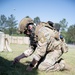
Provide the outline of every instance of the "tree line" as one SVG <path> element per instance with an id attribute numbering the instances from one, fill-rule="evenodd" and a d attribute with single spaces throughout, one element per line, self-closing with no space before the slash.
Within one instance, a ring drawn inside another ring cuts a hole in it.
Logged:
<path id="1" fill-rule="evenodd" d="M 17 25 L 18 25 L 17 21 L 12 13 L 9 17 L 7 17 L 4 15 L 0 15 L 0 31 L 4 32 L 5 34 L 14 35 L 21 35 L 17 33 L 18 28 Z M 68 23 L 66 19 L 64 17 L 60 22 L 59 20 L 61 34 L 66 40 L 67 43 L 75 44 L 75 24 L 71 25 L 68 27 Z M 38 24 L 38 23 L 42 22 L 41 21 L 39 17 L 35 17 L 34 19 L 34 23 Z M 25 16 L 28 17 L 30 16 Z"/>

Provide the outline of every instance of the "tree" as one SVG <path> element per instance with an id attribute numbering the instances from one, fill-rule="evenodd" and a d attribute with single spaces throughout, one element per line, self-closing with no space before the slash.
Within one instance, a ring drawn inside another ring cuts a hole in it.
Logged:
<path id="1" fill-rule="evenodd" d="M 74 43 L 75 45 L 75 24 L 73 25 L 71 25 L 68 29 L 67 33 L 67 37 L 68 43 Z"/>
<path id="2" fill-rule="evenodd" d="M 16 33 L 17 29 L 17 21 L 16 21 L 14 16 L 11 14 L 9 18 L 8 16 L 7 24 L 8 26 L 7 30 L 8 28 L 8 33 L 11 35 L 15 33 Z"/>
<path id="3" fill-rule="evenodd" d="M 7 17 L 6 19 L 5 15 L 1 15 L 0 18 L 0 30 L 4 32 L 7 26 L 7 22 L 6 24 L 7 20 Z"/>
<path id="4" fill-rule="evenodd" d="M 41 22 L 39 17 L 35 17 L 34 19 L 34 23 L 38 24 L 39 23 Z"/>
<path id="5" fill-rule="evenodd" d="M 68 23 L 65 18 L 58 23 L 60 23 L 61 31 L 65 31 L 67 27 Z"/>
<path id="6" fill-rule="evenodd" d="M 68 23 L 65 18 L 59 22 L 60 25 L 60 29 L 61 33 L 64 37 L 66 40 L 67 35 L 66 37 L 66 32 Z"/>
<path id="7" fill-rule="evenodd" d="M 26 16 L 26 18 L 31 18 L 28 16 Z"/>

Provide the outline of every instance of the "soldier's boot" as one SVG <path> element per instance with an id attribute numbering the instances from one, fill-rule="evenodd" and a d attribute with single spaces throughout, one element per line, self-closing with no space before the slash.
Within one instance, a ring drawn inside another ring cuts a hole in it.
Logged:
<path id="1" fill-rule="evenodd" d="M 15 58 L 13 62 L 12 61 L 12 65 L 13 65 L 19 62 L 22 58 L 26 57 L 24 53 L 22 53 L 22 54 Z"/>
<path id="2" fill-rule="evenodd" d="M 56 64 L 50 67 L 46 70 L 46 72 L 51 71 L 59 71 L 59 67 L 60 69 L 59 64 L 60 63 L 56 63 Z"/>
<path id="3" fill-rule="evenodd" d="M 70 70 L 70 66 L 67 64 L 66 63 L 64 60 L 62 60 L 59 62 L 59 66 L 60 68 L 59 69 L 60 71 L 67 70 L 69 71 Z"/>
<path id="4" fill-rule="evenodd" d="M 54 65 L 54 66 L 55 69 L 53 70 L 57 71 L 70 70 L 70 68 L 62 58 L 61 58 L 59 62 Z"/>
<path id="5" fill-rule="evenodd" d="M 66 70 L 70 70 L 70 68 L 65 62 L 62 58 L 57 61 L 59 62 L 56 62 L 53 66 L 49 67 L 46 71 L 61 71 Z"/>

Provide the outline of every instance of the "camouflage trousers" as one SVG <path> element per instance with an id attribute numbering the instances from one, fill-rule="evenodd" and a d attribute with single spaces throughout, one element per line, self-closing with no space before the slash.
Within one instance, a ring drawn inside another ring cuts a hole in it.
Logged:
<path id="1" fill-rule="evenodd" d="M 60 60 L 62 59 L 60 58 L 62 54 L 62 51 L 60 50 L 54 50 L 53 52 L 49 52 L 46 56 L 44 60 L 39 64 L 38 69 L 42 71 L 51 71 L 62 70 L 63 69 L 65 65 L 64 66 L 65 61 L 64 60 Z"/>

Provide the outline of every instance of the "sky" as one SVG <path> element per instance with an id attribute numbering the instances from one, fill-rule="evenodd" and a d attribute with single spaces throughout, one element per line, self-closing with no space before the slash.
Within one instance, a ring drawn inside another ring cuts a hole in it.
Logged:
<path id="1" fill-rule="evenodd" d="M 7 17 L 9 17 L 12 13 L 15 17 L 15 18 L 17 21 L 19 23 L 21 19 L 27 16 L 31 17 L 33 19 L 38 16 L 40 19 L 40 20 L 44 22 L 51 21 L 55 23 L 57 23 L 63 19 L 64 17 L 68 23 L 68 26 L 75 24 L 75 0 L 0 0 L 0 15 L 4 15 L 3 14 Z"/>

